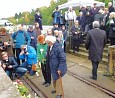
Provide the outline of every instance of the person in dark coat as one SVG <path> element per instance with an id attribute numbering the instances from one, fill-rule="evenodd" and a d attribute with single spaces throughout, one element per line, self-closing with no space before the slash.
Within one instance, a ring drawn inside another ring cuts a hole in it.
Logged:
<path id="1" fill-rule="evenodd" d="M 62 48 L 60 43 L 56 41 L 56 37 L 52 36 L 47 36 L 45 39 L 46 42 L 50 48 L 49 55 L 50 53 L 49 59 L 49 63 L 52 76 L 53 80 L 54 87 L 56 91 L 56 98 L 61 98 L 62 94 L 61 85 L 60 86 L 60 81 L 59 77 L 61 76 L 62 77 L 66 74 L 67 68 L 66 59 L 66 55 L 63 49 Z"/>
<path id="2" fill-rule="evenodd" d="M 42 25 L 42 17 L 39 11 L 38 10 L 34 16 L 35 20 L 35 22 L 38 22 L 39 24 L 40 30 L 43 30 Z"/>
<path id="3" fill-rule="evenodd" d="M 83 12 L 81 12 L 80 11 L 79 16 L 75 17 L 77 18 L 75 19 L 79 21 L 79 25 L 81 26 L 81 30 L 84 31 L 85 31 L 85 27 L 86 23 L 85 17 L 83 16 Z"/>
<path id="4" fill-rule="evenodd" d="M 96 80 L 97 80 L 97 71 L 99 62 L 101 61 L 104 47 L 106 44 L 107 40 L 106 36 L 106 32 L 103 30 L 99 29 L 100 26 L 98 21 L 94 21 L 93 24 L 93 28 L 95 28 L 89 31 L 88 32 L 86 39 L 85 46 L 88 51 L 89 49 L 89 59 L 90 59 L 92 63 L 92 68 L 93 66 L 92 71 L 92 76 L 89 78 Z"/>
<path id="5" fill-rule="evenodd" d="M 73 50 L 74 54 L 75 52 L 79 52 L 80 40 L 80 38 L 81 28 L 80 28 L 78 20 L 76 20 L 74 25 L 71 30 L 72 34 L 72 42 Z"/>
<path id="6" fill-rule="evenodd" d="M 31 46 L 36 50 L 37 50 L 37 46 L 36 48 L 37 43 L 37 39 L 36 32 L 33 31 L 33 26 L 29 26 L 28 30 L 27 31 L 27 32 L 29 35 L 31 39 L 30 43 L 30 47 Z"/>
<path id="7" fill-rule="evenodd" d="M 2 52 L 1 54 L 1 58 L 2 57 L 0 66 L 2 67 L 8 76 L 12 79 L 13 79 L 12 76 L 12 72 L 13 72 L 19 76 L 17 77 L 22 77 L 27 71 L 27 69 L 19 67 L 19 66 L 15 59 L 13 58 L 15 57 L 11 57 L 7 55 L 9 54 L 6 52 Z"/>
<path id="8" fill-rule="evenodd" d="M 114 12 L 115 12 L 115 10 L 112 4 L 112 2 L 110 2 L 108 3 L 109 13 Z"/>

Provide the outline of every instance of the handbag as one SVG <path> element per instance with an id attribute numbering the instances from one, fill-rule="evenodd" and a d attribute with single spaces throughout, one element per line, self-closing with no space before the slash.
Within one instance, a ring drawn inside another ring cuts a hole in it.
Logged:
<path id="1" fill-rule="evenodd" d="M 32 66 L 32 71 L 36 71 L 37 67 L 36 64 L 33 63 Z"/>

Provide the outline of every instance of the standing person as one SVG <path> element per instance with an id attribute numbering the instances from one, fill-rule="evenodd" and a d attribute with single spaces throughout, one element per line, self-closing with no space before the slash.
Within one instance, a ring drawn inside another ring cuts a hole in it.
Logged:
<path id="1" fill-rule="evenodd" d="M 14 56 L 12 48 L 12 42 L 13 44 L 12 40 L 12 36 L 11 38 L 10 33 L 9 35 L 4 27 L 1 27 L 0 29 L 0 55 L 4 50 L 5 51 L 7 52 L 9 56 Z M 0 60 L 2 58 L 1 55 L 0 56 Z"/>
<path id="2" fill-rule="evenodd" d="M 39 24 L 40 31 L 41 30 L 43 30 L 42 25 L 42 17 L 39 11 L 36 11 L 36 14 L 34 15 L 35 21 L 36 22 L 40 23 Z"/>
<path id="3" fill-rule="evenodd" d="M 60 25 L 60 20 L 61 14 L 58 8 L 59 7 L 56 7 L 52 14 L 53 22 L 53 24 L 57 24 Z"/>
<path id="4" fill-rule="evenodd" d="M 14 46 L 16 50 L 16 56 L 18 64 L 20 65 L 20 62 L 19 55 L 21 51 L 21 45 L 28 44 L 26 45 L 30 45 L 30 40 L 31 42 L 30 37 L 27 32 L 26 33 L 23 29 L 23 27 L 20 23 L 18 26 L 18 31 L 14 32 L 12 36 L 14 42 Z M 21 61 L 24 62 L 24 61 L 25 60 Z"/>
<path id="5" fill-rule="evenodd" d="M 51 83 L 51 74 L 50 70 L 46 70 L 47 64 L 46 66 L 47 63 L 46 62 L 47 52 L 48 46 L 45 42 L 45 36 L 43 35 L 39 35 L 38 38 L 37 51 L 37 59 L 40 64 L 41 62 L 41 67 L 43 76 L 45 81 L 44 80 L 43 85 L 45 85 L 45 87 L 48 87 Z"/>
<path id="6" fill-rule="evenodd" d="M 63 24 L 61 29 L 63 34 L 64 44 L 64 51 L 66 54 L 66 46 L 68 35 L 67 36 L 67 31 L 65 25 L 64 26 Z"/>
<path id="7" fill-rule="evenodd" d="M 72 28 L 71 30 L 72 34 L 72 41 L 73 51 L 74 53 L 79 52 L 80 40 L 80 38 L 81 28 L 80 28 L 78 20 L 77 21 L 76 19 L 75 24 Z"/>
<path id="8" fill-rule="evenodd" d="M 33 31 L 36 33 L 36 37 L 37 39 L 40 34 L 41 36 L 41 31 L 39 25 L 38 21 L 37 23 L 36 21 L 34 25 L 35 25 L 35 27 Z"/>
<path id="9" fill-rule="evenodd" d="M 97 7 L 97 3 L 94 3 L 92 9 L 91 7 L 90 12 L 92 16 L 92 21 L 94 21 L 94 18 L 97 13 L 98 15 L 98 12 L 100 9 L 101 8 Z"/>
<path id="10" fill-rule="evenodd" d="M 74 23 L 76 19 L 76 13 L 73 9 L 71 5 L 68 10 L 65 14 L 65 18 L 67 22 L 68 21 L 69 28 L 68 26 L 68 29 L 70 35 L 71 33 L 71 29 L 74 24 Z"/>
<path id="11" fill-rule="evenodd" d="M 30 44 L 30 46 L 34 47 L 35 50 L 37 50 L 37 46 L 36 48 L 37 42 L 36 34 L 33 30 L 33 26 L 29 26 L 28 30 L 27 31 L 27 32 L 29 35 L 31 39 Z"/>
<path id="12" fill-rule="evenodd" d="M 111 1 L 110 3 L 109 1 L 108 5 L 109 13 L 114 12 L 115 12 L 115 10 Z"/>
<path id="13" fill-rule="evenodd" d="M 97 80 L 97 71 L 99 62 L 101 61 L 104 47 L 105 46 L 107 41 L 106 36 L 106 32 L 103 30 L 99 29 L 100 26 L 98 21 L 94 21 L 93 24 L 93 28 L 95 28 L 89 31 L 88 32 L 86 39 L 85 46 L 88 51 L 89 49 L 89 59 L 90 59 L 92 63 L 92 68 L 93 66 L 92 71 L 92 76 L 90 78 L 94 80 Z"/>
<path id="14" fill-rule="evenodd" d="M 106 25 L 109 19 L 109 13 L 108 8 L 104 8 L 104 12 L 103 21 L 103 28 L 106 32 L 107 40 L 109 37 L 109 27 L 110 26 Z"/>
<path id="15" fill-rule="evenodd" d="M 66 55 L 64 51 L 61 46 L 61 44 L 57 42 L 55 37 L 53 36 L 47 36 L 45 39 L 46 42 L 50 48 L 48 52 L 49 54 L 49 63 L 50 67 L 53 80 L 54 87 L 56 94 L 56 98 L 61 98 L 62 94 L 62 89 L 61 91 L 62 87 L 61 89 L 60 78 L 59 80 L 60 76 L 62 77 L 66 74 L 67 68 L 66 59 Z M 51 92 L 54 93 L 54 92 L 55 91 Z"/>

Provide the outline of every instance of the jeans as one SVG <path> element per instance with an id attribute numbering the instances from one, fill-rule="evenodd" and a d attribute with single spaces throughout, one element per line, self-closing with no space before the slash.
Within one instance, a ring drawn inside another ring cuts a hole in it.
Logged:
<path id="1" fill-rule="evenodd" d="M 8 70 L 5 71 L 6 73 L 10 78 L 12 72 Z"/>
<path id="2" fill-rule="evenodd" d="M 29 65 L 27 62 L 27 61 L 23 63 L 19 66 L 22 68 L 26 68 L 30 73 L 30 75 L 34 75 L 35 73 L 35 71 L 32 71 L 32 65 Z"/>
<path id="3" fill-rule="evenodd" d="M 27 72 L 27 69 L 26 68 L 18 67 L 15 72 L 21 77 Z"/>

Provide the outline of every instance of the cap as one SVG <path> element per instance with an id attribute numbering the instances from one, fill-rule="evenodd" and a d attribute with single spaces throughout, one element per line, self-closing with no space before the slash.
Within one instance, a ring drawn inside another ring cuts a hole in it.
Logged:
<path id="1" fill-rule="evenodd" d="M 29 26 L 30 29 L 33 29 L 33 26 Z"/>

